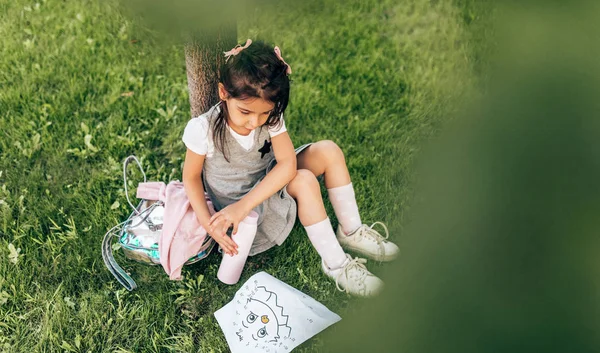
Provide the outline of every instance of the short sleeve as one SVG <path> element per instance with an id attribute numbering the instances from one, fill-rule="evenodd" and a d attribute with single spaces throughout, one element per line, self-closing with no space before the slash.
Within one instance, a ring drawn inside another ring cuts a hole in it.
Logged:
<path id="1" fill-rule="evenodd" d="M 184 131 L 182 139 L 187 148 L 197 154 L 202 155 L 206 155 L 208 151 L 208 121 L 205 116 L 201 116 L 196 118 L 191 119 L 187 124 Z"/>
<path id="2" fill-rule="evenodd" d="M 281 123 L 279 126 L 271 127 L 268 130 L 269 134 L 271 138 L 276 136 L 282 133 L 287 131 L 285 124 L 285 122 L 282 115 L 281 119 Z"/>

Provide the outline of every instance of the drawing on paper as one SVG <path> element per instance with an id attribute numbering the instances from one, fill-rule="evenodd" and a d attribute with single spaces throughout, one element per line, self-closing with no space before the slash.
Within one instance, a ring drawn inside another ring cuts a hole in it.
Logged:
<path id="1" fill-rule="evenodd" d="M 240 318 L 242 327 L 236 333 L 240 342 L 244 341 L 249 342 L 275 343 L 282 338 L 289 338 L 291 334 L 292 329 L 288 324 L 289 316 L 284 313 L 284 309 L 277 301 L 277 293 L 268 290 L 263 286 L 257 286 L 249 295 L 244 306 L 243 313 L 235 312 Z"/>

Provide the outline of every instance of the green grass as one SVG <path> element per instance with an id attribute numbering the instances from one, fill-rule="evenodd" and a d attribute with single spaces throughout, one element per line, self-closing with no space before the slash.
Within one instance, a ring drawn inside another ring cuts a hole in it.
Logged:
<path id="1" fill-rule="evenodd" d="M 113 1 L 0 1 L 0 182 L 0 352 L 223 352 L 229 349 L 212 313 L 231 299 L 238 286 L 226 287 L 215 278 L 220 258 L 216 255 L 184 269 L 184 281 L 170 282 L 161 268 L 132 263 L 118 253 L 117 260 L 132 273 L 140 288 L 130 293 L 121 288 L 104 267 L 99 249 L 103 233 L 128 215 L 121 179 L 120 163 L 129 153 L 139 156 L 150 180 L 166 181 L 180 179 L 185 147 L 179 140 L 190 114 L 182 46 L 162 43 L 152 31 L 120 14 Z M 393 231 L 391 238 L 402 246 L 401 232 L 412 197 L 413 164 L 422 143 L 437 132 L 457 99 L 471 91 L 480 62 L 470 28 L 481 21 L 473 1 L 428 1 L 352 0 L 342 4 L 336 1 L 287 3 L 267 11 L 255 11 L 239 21 L 238 38 L 262 38 L 280 46 L 284 57 L 294 70 L 291 102 L 285 119 L 295 145 L 327 138 L 336 141 L 345 152 L 364 222 L 385 221 Z M 318 300 L 344 317 L 360 301 L 348 297 L 320 272 L 318 257 L 298 223 L 284 245 L 250 259 L 241 281 L 262 269 Z M 323 337 L 318 335 L 298 348 L 297 352 L 314 352 L 323 347 Z M 377 273 L 381 265 L 369 265 Z"/>

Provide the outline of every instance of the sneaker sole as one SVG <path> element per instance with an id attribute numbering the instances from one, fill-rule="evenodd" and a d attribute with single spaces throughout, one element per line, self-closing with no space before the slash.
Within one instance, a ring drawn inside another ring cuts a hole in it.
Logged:
<path id="1" fill-rule="evenodd" d="M 370 259 L 381 262 L 388 262 L 394 260 L 398 257 L 399 253 L 399 252 L 395 254 L 387 254 L 383 255 L 366 252 L 364 249 L 353 247 L 349 245 L 343 243 L 338 239 L 338 240 L 343 249 L 351 251 L 364 256 Z"/>

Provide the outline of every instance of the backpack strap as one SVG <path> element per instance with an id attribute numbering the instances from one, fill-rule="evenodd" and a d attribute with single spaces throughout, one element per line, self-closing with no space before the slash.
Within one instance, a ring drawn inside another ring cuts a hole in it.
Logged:
<path id="1" fill-rule="evenodd" d="M 105 235 L 102 242 L 102 256 L 105 264 L 108 269 L 113 275 L 121 285 L 123 285 L 129 292 L 137 288 L 137 286 L 135 282 L 128 273 L 119 266 L 114 258 L 112 250 L 112 239 L 119 231 L 125 223 L 129 222 L 129 218 L 128 220 L 117 225 L 110 229 Z"/>
<path id="2" fill-rule="evenodd" d="M 112 246 L 112 238 L 120 232 L 123 228 L 123 226 L 131 221 L 131 215 L 127 220 L 111 228 L 104 236 L 102 243 L 102 255 L 105 265 L 121 285 L 123 285 L 129 292 L 137 288 L 135 281 L 131 277 L 123 268 L 119 266 L 114 258 Z M 140 215 L 141 213 L 139 209 L 133 206 L 128 195 L 127 174 L 127 166 L 133 161 L 137 164 L 143 176 L 145 183 L 146 181 L 146 176 L 140 163 L 136 156 L 130 155 L 123 161 L 123 173 L 124 189 L 127 201 L 133 210 L 135 215 Z"/>
<path id="3" fill-rule="evenodd" d="M 147 181 L 145 173 L 139 161 L 136 156 L 132 155 L 130 155 L 124 160 L 123 165 L 123 173 L 124 189 L 127 201 L 130 206 L 133 210 L 136 215 L 139 215 L 139 211 L 131 202 L 129 198 L 127 180 L 127 167 L 131 161 L 135 161 L 143 176 L 144 180 L 143 182 L 146 183 Z"/>

